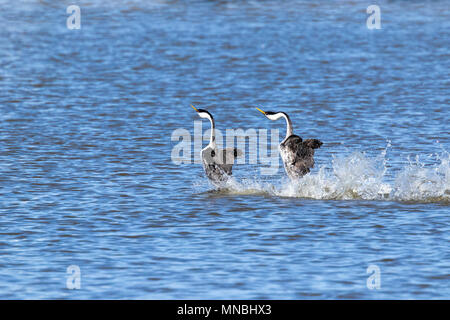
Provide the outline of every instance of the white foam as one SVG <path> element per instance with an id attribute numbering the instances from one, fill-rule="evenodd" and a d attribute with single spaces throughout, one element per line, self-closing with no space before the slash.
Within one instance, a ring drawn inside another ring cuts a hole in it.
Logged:
<path id="1" fill-rule="evenodd" d="M 227 190 L 219 191 L 234 194 L 267 194 L 275 196 L 335 200 L 349 200 L 354 199 L 400 201 L 437 202 L 450 203 L 450 154 L 444 150 L 439 154 L 432 155 L 435 160 L 430 166 L 421 161 L 420 156 L 416 156 L 413 162 L 409 157 L 404 166 L 398 170 L 395 176 L 388 176 L 386 153 L 391 144 L 389 144 L 378 157 L 369 157 L 365 153 L 357 151 L 345 156 L 336 156 L 332 158 L 331 165 L 319 167 L 318 171 L 306 175 L 301 179 L 294 183 L 284 178 L 276 184 L 255 178 L 231 179 L 227 184 Z"/>

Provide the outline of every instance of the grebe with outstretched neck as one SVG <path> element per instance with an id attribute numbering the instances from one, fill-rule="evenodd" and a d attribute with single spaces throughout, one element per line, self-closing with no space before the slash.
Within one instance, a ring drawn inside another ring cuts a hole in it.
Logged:
<path id="1" fill-rule="evenodd" d="M 299 136 L 293 134 L 292 122 L 287 114 L 283 112 L 272 112 L 268 111 L 266 112 L 258 108 L 256 109 L 261 112 L 269 119 L 274 121 L 283 118 L 286 120 L 287 127 L 286 136 L 279 146 L 280 153 L 286 172 L 291 180 L 296 180 L 302 177 L 311 171 L 309 170 L 314 167 L 314 155 L 315 149 L 319 148 L 323 144 L 320 140 L 314 139 L 308 139 L 304 140 Z"/>
<path id="2" fill-rule="evenodd" d="M 211 124 L 211 131 L 210 142 L 205 148 L 201 150 L 201 156 L 203 167 L 208 178 L 216 187 L 222 187 L 232 174 L 232 167 L 235 159 L 243 153 L 236 148 L 218 149 L 216 145 L 215 132 L 215 124 L 213 116 L 207 111 L 202 109 L 198 109 L 191 105 L 191 106 L 201 118 L 205 118 L 209 120 Z"/>

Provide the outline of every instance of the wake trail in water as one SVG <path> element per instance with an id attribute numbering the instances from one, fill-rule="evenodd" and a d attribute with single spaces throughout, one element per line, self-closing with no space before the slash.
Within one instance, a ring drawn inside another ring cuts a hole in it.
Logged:
<path id="1" fill-rule="evenodd" d="M 361 151 L 356 151 L 346 156 L 333 156 L 330 167 L 321 166 L 317 172 L 308 174 L 298 181 L 292 182 L 285 178 L 278 184 L 263 181 L 256 177 L 239 179 L 234 178 L 229 180 L 225 189 L 217 190 L 217 193 L 242 195 L 251 194 L 266 194 L 274 196 L 318 199 L 325 200 L 351 200 L 355 199 L 370 200 L 429 202 L 450 203 L 450 154 L 444 150 L 439 154 L 434 154 L 435 160 L 432 164 L 425 164 L 418 155 L 413 159 L 408 158 L 408 162 L 393 175 L 388 174 L 388 162 L 386 158 L 386 153 L 390 144 L 377 157 L 370 157 Z"/>

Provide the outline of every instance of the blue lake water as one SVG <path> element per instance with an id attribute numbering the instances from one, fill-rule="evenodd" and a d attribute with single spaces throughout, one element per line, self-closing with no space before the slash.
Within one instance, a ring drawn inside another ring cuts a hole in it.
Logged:
<path id="1" fill-rule="evenodd" d="M 376 1 L 381 10 L 381 29 L 367 29 L 367 1 L 118 1 L 76 1 L 81 9 L 81 30 L 68 30 L 66 8 L 74 1 L 0 1 L 0 293 L 0 299 L 434 299 L 450 298 L 450 46 L 450 13 L 448 1 Z M 280 130 L 280 140 L 285 133 L 284 121 L 269 122 L 254 107 L 289 113 L 298 136 L 320 139 L 324 144 L 316 153 L 316 167 L 296 185 L 289 184 L 282 166 L 273 176 L 261 175 L 261 163 L 236 164 L 233 169 L 234 181 L 228 190 L 217 191 L 208 183 L 200 163 L 175 164 L 170 155 L 178 142 L 170 139 L 175 129 L 194 131 L 194 121 L 201 121 L 189 104 L 211 111 L 219 129 L 235 128 Z M 67 289 L 67 268 L 73 264 L 80 269 L 81 289 Z M 380 289 L 369 290 L 367 268 L 373 264 L 379 268 Z"/>

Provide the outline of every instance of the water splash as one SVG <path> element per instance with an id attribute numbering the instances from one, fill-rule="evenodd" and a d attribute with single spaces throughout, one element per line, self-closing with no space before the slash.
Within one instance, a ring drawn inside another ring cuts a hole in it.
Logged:
<path id="1" fill-rule="evenodd" d="M 334 156 L 329 167 L 323 166 L 319 168 L 318 172 L 308 174 L 296 182 L 292 182 L 285 178 L 277 183 L 263 181 L 259 178 L 230 179 L 225 189 L 220 189 L 217 193 L 236 194 L 266 194 L 274 196 L 306 198 L 332 200 L 350 200 L 354 199 L 371 200 L 404 201 L 450 203 L 450 154 L 444 150 L 439 154 L 431 155 L 435 158 L 432 164 L 426 164 L 418 155 L 412 160 L 408 157 L 408 162 L 393 175 L 388 175 L 388 160 L 386 156 L 390 143 L 377 157 L 369 157 L 364 152 L 356 151 L 346 156 Z"/>
<path id="2" fill-rule="evenodd" d="M 396 200 L 421 201 L 436 202 L 434 201 L 450 202 L 450 156 L 448 152 L 444 152 L 442 155 L 436 155 L 439 164 L 431 167 L 426 167 L 423 162 L 422 163 L 417 155 L 414 162 L 409 159 L 409 163 L 395 179 L 394 189 L 391 196 Z"/>

